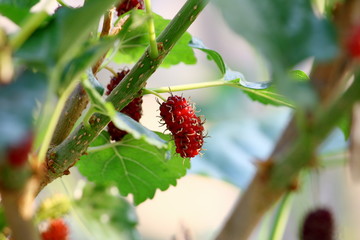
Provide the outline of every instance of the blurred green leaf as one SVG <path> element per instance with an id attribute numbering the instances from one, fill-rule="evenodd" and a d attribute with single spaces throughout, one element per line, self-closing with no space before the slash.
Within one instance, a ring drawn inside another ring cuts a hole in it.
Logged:
<path id="1" fill-rule="evenodd" d="M 94 64 L 95 64 L 98 59 L 110 49 L 116 39 L 114 38 L 109 38 L 107 39 L 101 39 L 95 43 L 87 43 L 83 49 L 80 54 L 70 61 L 65 68 L 62 74 L 61 80 L 61 88 L 57 91 L 61 92 L 68 86 L 71 81 L 75 79 L 81 74 L 88 68 Z M 91 83 L 95 86 L 96 90 L 103 96 L 104 89 L 94 76 L 92 74 L 88 75 L 89 79 Z"/>
<path id="2" fill-rule="evenodd" d="M 8 18 L 16 24 L 19 25 L 30 15 L 29 9 L 23 8 L 20 7 L 15 5 L 9 4 L 4 3 L 0 2 L 0 14 Z"/>
<path id="3" fill-rule="evenodd" d="M 4 210 L 2 206 L 0 206 L 0 231 L 1 233 L 6 226 L 7 225 L 5 215 Z"/>
<path id="4" fill-rule="evenodd" d="M 19 8 L 28 9 L 28 10 L 38 2 L 40 1 L 38 0 L 0 0 L 0 5 L 7 5 L 14 6 Z"/>
<path id="5" fill-rule="evenodd" d="M 233 30 L 243 37 L 257 49 L 267 58 L 269 63 L 275 71 L 288 69 L 304 59 L 313 56 L 320 60 L 326 60 L 335 56 L 337 52 L 336 35 L 333 27 L 327 20 L 316 17 L 313 11 L 310 1 L 306 0 L 282 1 L 284 0 L 235 0 L 223 1 L 217 0 L 216 3 L 221 10 L 226 21 Z"/>
<path id="6" fill-rule="evenodd" d="M 196 38 L 192 38 L 192 39 L 189 45 L 190 46 L 192 47 L 200 50 L 207 54 L 209 59 L 214 61 L 218 67 L 222 75 L 225 75 L 227 69 L 222 57 L 219 53 L 206 47 L 201 40 L 200 40 Z"/>
<path id="7" fill-rule="evenodd" d="M 94 140 L 89 149 L 88 155 L 83 156 L 77 164 L 79 170 L 88 180 L 93 181 L 98 184 L 116 185 L 123 196 L 126 196 L 132 193 L 136 206 L 147 199 L 153 198 L 157 189 L 164 190 L 168 189 L 170 185 L 176 185 L 176 180 L 186 174 L 186 169 L 190 167 L 190 163 L 189 159 L 184 159 L 175 153 L 175 147 L 173 141 L 170 142 L 170 146 L 169 150 L 156 148 L 143 140 L 134 139 L 130 134 L 126 135 L 122 141 L 109 145 L 105 145 L 110 143 L 109 133 L 103 131 L 99 137 Z M 167 141 L 171 141 L 170 136 L 158 133 L 160 137 Z M 95 150 L 98 146 L 98 151 Z M 108 147 L 103 148 L 104 145 Z"/>
<path id="8" fill-rule="evenodd" d="M 46 88 L 46 79 L 44 75 L 40 73 L 34 73 L 27 70 L 22 72 L 9 84 L 0 86 L 0 152 L 8 146 L 19 142 L 32 131 L 33 117 L 34 112 L 37 102 L 41 102 L 45 94 Z"/>
<path id="9" fill-rule="evenodd" d="M 56 66 L 61 65 L 68 62 L 78 54 L 80 54 L 79 50 L 89 37 L 94 29 L 95 30 L 101 16 L 116 0 L 104 0 L 100 1 L 94 0 L 87 0 L 83 7 L 73 9 L 63 7 L 58 9 L 50 21 L 45 25 L 35 31 L 32 35 L 15 54 L 21 61 L 44 70 Z"/>
<path id="10" fill-rule="evenodd" d="M 91 234 L 93 239 L 127 239 L 131 240 L 140 239 L 139 235 L 136 229 L 137 221 L 135 210 L 126 200 L 117 194 L 113 194 L 110 189 L 101 185 L 87 184 L 83 190 L 81 199 L 75 200 L 74 209 L 82 218 L 85 222 L 87 229 Z"/>
<path id="11" fill-rule="evenodd" d="M 115 56 L 113 60 L 119 64 L 136 62 L 144 52 L 149 43 L 149 39 L 146 21 L 147 16 L 144 11 L 139 10 L 137 11 L 132 11 L 129 19 L 125 23 L 119 34 L 121 41 L 121 45 L 118 52 Z M 196 64 L 196 58 L 192 49 L 188 44 L 191 40 L 191 36 L 189 33 L 185 33 L 179 40 L 164 60 L 161 66 L 167 68 L 173 65 L 179 64 L 181 62 L 188 64 Z M 157 36 L 163 31 L 170 21 L 162 18 L 161 16 L 154 13 L 153 15 L 155 24 L 155 30 Z"/>

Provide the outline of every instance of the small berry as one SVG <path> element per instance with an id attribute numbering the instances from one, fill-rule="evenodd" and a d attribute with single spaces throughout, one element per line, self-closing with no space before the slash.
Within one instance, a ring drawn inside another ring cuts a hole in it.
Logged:
<path id="1" fill-rule="evenodd" d="M 16 144 L 11 146 L 8 148 L 7 157 L 9 164 L 14 167 L 18 167 L 23 166 L 26 162 L 28 158 L 28 154 L 30 153 L 32 146 L 33 142 L 33 138 L 34 138 L 32 133 L 29 133 L 22 141 Z"/>
<path id="2" fill-rule="evenodd" d="M 121 110 L 121 113 L 123 113 L 129 116 L 136 121 L 140 122 L 139 121 L 142 115 L 142 96 L 135 98 L 126 106 Z M 106 94 L 109 95 L 112 91 L 129 72 L 131 70 L 125 69 L 112 78 L 110 82 L 107 86 L 107 90 Z M 119 141 L 127 134 L 127 132 L 119 129 L 112 123 L 114 122 L 110 122 L 108 125 L 108 131 L 112 140 Z"/>
<path id="3" fill-rule="evenodd" d="M 200 151 L 204 142 L 204 137 L 203 133 L 204 129 L 202 120 L 196 115 L 194 110 L 190 103 L 184 98 L 179 96 L 170 96 L 167 100 L 160 105 L 160 115 L 162 119 L 165 123 L 168 129 L 173 135 L 176 147 L 176 152 L 180 154 L 181 157 L 186 158 L 190 158 L 196 156 Z"/>
<path id="4" fill-rule="evenodd" d="M 125 0 L 116 7 L 117 15 L 120 16 L 125 13 L 133 9 L 134 8 L 140 9 L 144 9 L 144 4 L 143 0 Z"/>
<path id="5" fill-rule="evenodd" d="M 359 58 L 360 56 L 360 25 L 358 25 L 353 28 L 346 42 L 347 46 L 346 45 L 349 54 L 353 57 L 355 58 Z"/>
<path id="6" fill-rule="evenodd" d="M 62 219 L 54 219 L 56 220 L 51 220 L 51 221 L 46 231 L 41 233 L 41 236 L 42 240 L 68 240 L 69 238 L 69 231 L 68 227 Z"/>
<path id="7" fill-rule="evenodd" d="M 334 221 L 331 212 L 327 209 L 323 208 L 319 208 L 308 213 L 304 221 L 302 228 L 301 236 L 301 240 L 333 240 L 334 238 Z"/>

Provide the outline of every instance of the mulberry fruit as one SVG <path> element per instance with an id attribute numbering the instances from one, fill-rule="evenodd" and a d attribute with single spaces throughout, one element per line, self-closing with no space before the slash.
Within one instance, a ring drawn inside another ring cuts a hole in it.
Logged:
<path id="1" fill-rule="evenodd" d="M 347 37 L 347 43 L 346 41 L 347 47 L 346 45 L 349 54 L 353 57 L 356 58 L 360 58 L 360 25 L 354 27 L 349 35 L 348 39 Z"/>
<path id="2" fill-rule="evenodd" d="M 123 113 L 127 115 L 136 121 L 140 122 L 139 121 L 142 115 L 142 96 L 135 98 L 126 106 L 121 110 L 121 113 Z M 112 78 L 110 82 L 107 86 L 107 90 L 106 94 L 109 95 L 112 91 L 129 72 L 131 70 L 125 69 Z M 119 141 L 127 134 L 127 132 L 119 129 L 115 126 L 113 122 L 108 123 L 108 131 L 112 140 Z"/>
<path id="3" fill-rule="evenodd" d="M 322 208 L 309 212 L 305 219 L 302 228 L 301 236 L 300 240 L 333 240 L 334 238 L 334 221 L 331 213 L 328 209 Z"/>
<path id="4" fill-rule="evenodd" d="M 33 143 L 33 141 L 34 137 L 32 133 L 29 133 L 22 141 L 17 144 L 13 145 L 8 148 L 7 157 L 9 164 L 14 167 L 19 167 L 24 165 L 28 158 L 28 154 L 30 153 Z"/>
<path id="5" fill-rule="evenodd" d="M 133 9 L 134 8 L 140 9 L 144 9 L 144 4 L 143 0 L 127 0 L 123 1 L 116 7 L 117 15 L 120 16 L 125 13 Z"/>
<path id="6" fill-rule="evenodd" d="M 41 236 L 42 240 L 68 240 L 69 238 L 69 232 L 68 227 L 62 219 L 54 219 L 56 220 L 51 220 L 51 221 L 46 231 L 41 233 Z"/>
<path id="7" fill-rule="evenodd" d="M 204 137 L 203 133 L 204 129 L 202 120 L 197 116 L 196 117 L 195 111 L 192 106 L 185 98 L 178 96 L 170 96 L 167 100 L 160 105 L 160 115 L 162 119 L 166 125 L 168 129 L 173 135 L 176 147 L 176 152 L 180 154 L 181 157 L 186 158 L 190 158 L 196 156 L 201 150 L 202 146 L 204 142 Z"/>

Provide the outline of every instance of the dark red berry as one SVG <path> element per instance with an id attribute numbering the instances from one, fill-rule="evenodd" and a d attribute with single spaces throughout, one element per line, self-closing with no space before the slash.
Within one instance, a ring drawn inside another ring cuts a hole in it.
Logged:
<path id="1" fill-rule="evenodd" d="M 46 231 L 41 233 L 41 236 L 42 240 L 68 240 L 69 238 L 69 232 L 68 227 L 65 222 L 61 219 L 60 219 L 51 220 L 51 221 Z"/>
<path id="2" fill-rule="evenodd" d="M 349 54 L 353 57 L 355 58 L 359 58 L 360 56 L 360 25 L 354 27 L 353 28 L 346 42 L 347 46 L 346 45 Z"/>
<path id="3" fill-rule="evenodd" d="M 170 96 L 167 100 L 160 105 L 160 115 L 162 119 L 166 125 L 168 129 L 173 135 L 176 147 L 176 152 L 180 154 L 181 157 L 186 158 L 190 158 L 196 156 L 201 150 L 204 140 L 203 141 L 204 136 L 203 133 L 204 129 L 202 120 L 196 115 L 194 110 L 192 106 L 185 98 L 178 96 Z"/>
<path id="4" fill-rule="evenodd" d="M 142 0 L 125 0 L 116 7 L 117 15 L 120 16 L 125 13 L 135 8 L 140 9 L 144 9 L 144 1 Z"/>
<path id="5" fill-rule="evenodd" d="M 14 167 L 18 167 L 23 166 L 26 162 L 28 158 L 28 154 L 30 153 L 32 146 L 33 142 L 33 138 L 34 138 L 32 133 L 29 133 L 23 140 L 18 143 L 13 145 L 8 148 L 7 157 L 9 164 Z"/>
<path id="6" fill-rule="evenodd" d="M 334 221 L 331 213 L 328 209 L 324 208 L 319 208 L 308 213 L 304 221 L 302 228 L 301 236 L 301 240 L 333 240 L 334 238 Z"/>
<path id="7" fill-rule="evenodd" d="M 123 113 L 129 116 L 136 121 L 140 122 L 139 121 L 142 115 L 142 101 L 143 103 L 142 96 L 140 97 L 134 98 L 130 103 L 121 110 L 121 113 Z M 117 128 L 113 123 L 114 122 L 110 122 L 108 125 L 108 131 L 110 135 L 112 140 L 119 141 L 128 133 L 124 131 Z M 112 91 L 120 82 L 130 70 L 126 69 L 125 69 L 112 78 L 110 82 L 107 86 L 107 90 L 106 94 L 109 95 Z"/>

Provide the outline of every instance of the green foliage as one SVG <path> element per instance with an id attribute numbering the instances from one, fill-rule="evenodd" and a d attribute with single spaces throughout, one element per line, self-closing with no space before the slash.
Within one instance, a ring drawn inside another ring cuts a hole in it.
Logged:
<path id="1" fill-rule="evenodd" d="M 335 56 L 337 50 L 334 30 L 328 21 L 316 17 L 312 9 L 310 1 L 304 0 L 287 1 L 277 0 L 231 0 L 229 1 L 217 1 L 217 4 L 222 11 L 225 19 L 233 30 L 248 40 L 255 48 L 260 50 L 267 58 L 274 71 L 283 69 L 287 69 L 304 59 L 313 56 L 321 60 L 325 60 Z"/>
<path id="2" fill-rule="evenodd" d="M 132 63 L 138 60 L 148 45 L 149 41 L 148 30 L 147 31 L 146 18 L 148 17 L 144 11 L 133 11 L 131 14 L 130 19 L 127 20 L 119 34 L 121 39 L 119 51 L 115 56 L 113 60 L 119 64 L 128 63 Z M 188 64 L 196 64 L 196 59 L 193 50 L 188 44 L 191 39 L 190 33 L 185 33 L 179 40 L 168 55 L 164 60 L 161 66 L 167 68 L 173 65 L 179 64 L 181 62 Z M 153 15 L 155 23 L 156 36 L 163 31 L 170 21 L 164 19 L 160 16 L 154 13 Z"/>
<path id="3" fill-rule="evenodd" d="M 121 142 L 110 144 L 109 136 L 107 132 L 102 132 L 100 136 L 92 143 L 87 155 L 82 157 L 77 166 L 80 172 L 89 180 L 99 184 L 116 185 L 123 196 L 127 196 L 129 194 L 133 194 L 134 202 L 137 205 L 149 198 L 153 198 L 156 190 L 159 189 L 163 191 L 167 189 L 170 185 L 176 185 L 176 180 L 186 174 L 186 169 L 190 167 L 189 159 L 184 159 L 175 153 L 175 147 L 173 142 L 170 142 L 169 150 L 157 148 L 142 140 L 134 139 L 131 135 L 127 134 Z M 159 136 L 165 140 L 170 141 L 170 136 L 159 133 Z"/>
<path id="4" fill-rule="evenodd" d="M 206 47 L 201 40 L 194 38 L 193 37 L 189 45 L 190 46 L 192 47 L 200 50 L 207 54 L 209 60 L 213 60 L 216 64 L 219 69 L 221 74 L 224 75 L 226 74 L 227 68 L 225 64 L 221 55 L 217 52 Z"/>
<path id="5" fill-rule="evenodd" d="M 0 0 L 0 14 L 8 18 L 14 22 L 15 24 L 20 25 L 30 14 L 29 9 L 39 1 L 37 0 Z"/>
<path id="6" fill-rule="evenodd" d="M 0 153 L 9 145 L 18 143 L 20 141 L 32 131 L 33 115 L 36 106 L 36 102 L 42 102 L 46 88 L 46 77 L 40 73 L 34 73 L 28 70 L 25 70 L 17 75 L 12 83 L 0 87 Z"/>
<path id="7" fill-rule="evenodd" d="M 116 0 L 106 0 L 100 1 L 92 0 L 88 0 L 83 7 L 74 9 L 68 8 L 59 8 L 48 23 L 35 31 L 31 36 L 16 53 L 16 56 L 23 62 L 27 64 L 44 70 L 57 66 L 61 66 L 71 60 L 78 54 L 81 47 L 87 40 L 91 32 L 95 30 L 101 16 L 111 5 Z"/>
<path id="8" fill-rule="evenodd" d="M 127 201 L 118 195 L 111 192 L 109 188 L 99 185 L 87 184 L 83 190 L 81 199 L 75 200 L 74 209 L 76 213 L 81 216 L 86 225 L 88 231 L 90 232 L 92 239 L 127 239 L 131 240 L 140 239 L 138 234 L 135 228 L 137 224 L 137 220 L 134 209 Z"/>

